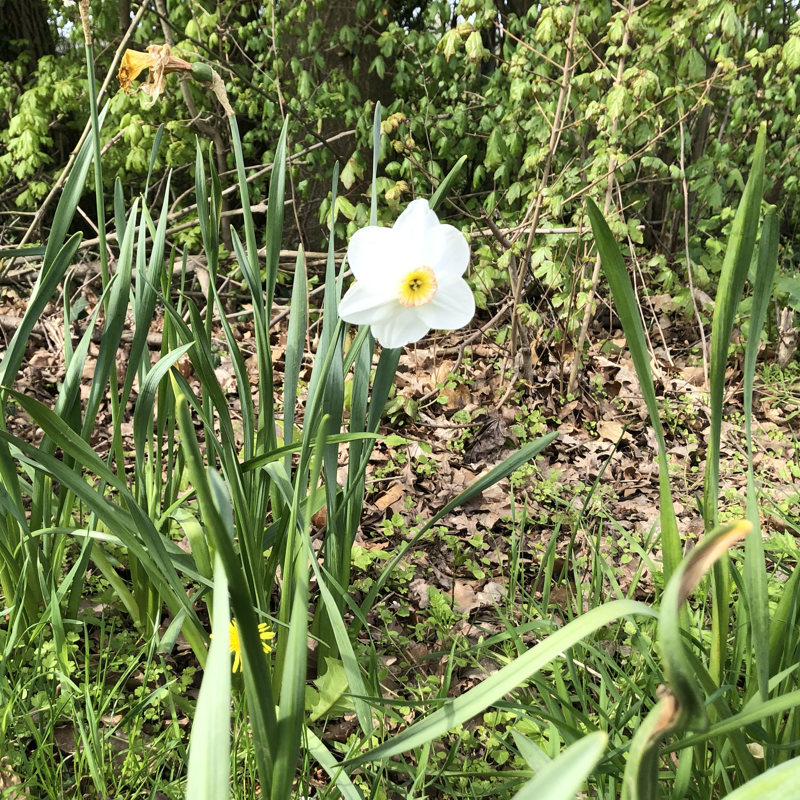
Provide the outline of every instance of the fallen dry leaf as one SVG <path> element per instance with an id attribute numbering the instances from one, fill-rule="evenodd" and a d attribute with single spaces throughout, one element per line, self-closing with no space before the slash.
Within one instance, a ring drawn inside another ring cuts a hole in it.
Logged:
<path id="1" fill-rule="evenodd" d="M 23 790 L 18 790 L 12 787 L 21 786 L 21 779 L 12 770 L 8 763 L 8 759 L 4 756 L 0 761 L 0 794 L 7 800 L 30 800 L 29 795 Z"/>

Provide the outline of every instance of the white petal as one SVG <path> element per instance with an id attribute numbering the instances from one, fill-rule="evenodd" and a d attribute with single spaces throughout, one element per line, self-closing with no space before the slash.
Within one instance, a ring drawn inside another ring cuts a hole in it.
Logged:
<path id="1" fill-rule="evenodd" d="M 425 263 L 433 268 L 437 276 L 445 274 L 456 276 L 462 276 L 468 267 L 470 256 L 469 246 L 463 234 L 451 225 L 440 224 L 437 230 L 428 232 L 425 243 Z"/>
<path id="2" fill-rule="evenodd" d="M 450 275 L 444 275 L 440 277 L 438 289 L 430 303 L 415 308 L 419 315 L 430 328 L 453 330 L 466 326 L 475 314 L 475 303 L 473 293 L 464 279 Z"/>
<path id="3" fill-rule="evenodd" d="M 428 331 L 430 326 L 420 318 L 416 309 L 405 308 L 398 303 L 398 310 L 393 313 L 386 315 L 384 319 L 371 325 L 372 333 L 382 346 L 388 348 L 397 348 L 416 341 L 423 337 Z"/>
<path id="4" fill-rule="evenodd" d="M 433 268 L 436 273 L 446 273 L 461 275 L 466 271 L 470 257 L 469 246 L 462 233 L 451 225 L 440 224 L 437 216 L 430 208 L 427 200 L 419 199 L 412 202 L 396 221 L 393 230 L 400 235 L 398 244 L 407 252 L 408 262 L 411 266 L 424 264 Z"/>
<path id="5" fill-rule="evenodd" d="M 412 235 L 416 237 L 423 236 L 427 230 L 436 228 L 439 224 L 438 218 L 434 211 L 430 209 L 427 199 L 416 199 L 409 204 L 394 224 L 393 230 L 408 235 Z"/>
<path id="6" fill-rule="evenodd" d="M 358 281 L 378 281 L 382 283 L 387 279 L 399 280 L 406 268 L 398 236 L 393 229 L 368 226 L 357 231 L 350 239 L 347 252 L 347 261 Z"/>
<path id="7" fill-rule="evenodd" d="M 396 289 L 389 284 L 383 287 L 378 286 L 368 281 L 357 281 L 350 288 L 340 302 L 338 310 L 340 318 L 354 324 L 370 324 L 383 318 L 387 312 L 387 306 L 397 305 L 399 309 L 403 307 L 396 301 Z"/>

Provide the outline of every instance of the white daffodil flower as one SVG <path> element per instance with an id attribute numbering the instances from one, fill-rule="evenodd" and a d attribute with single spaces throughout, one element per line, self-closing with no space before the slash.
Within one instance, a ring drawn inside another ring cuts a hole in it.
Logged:
<path id="1" fill-rule="evenodd" d="M 441 224 L 425 199 L 418 199 L 409 204 L 392 228 L 369 226 L 356 232 L 349 242 L 347 258 L 356 280 L 339 304 L 339 316 L 347 322 L 370 325 L 373 335 L 384 348 L 397 348 L 418 340 L 431 329 L 458 329 L 468 324 L 475 312 L 474 296 L 463 277 L 469 263 L 470 251 L 464 236 L 453 226 Z"/>

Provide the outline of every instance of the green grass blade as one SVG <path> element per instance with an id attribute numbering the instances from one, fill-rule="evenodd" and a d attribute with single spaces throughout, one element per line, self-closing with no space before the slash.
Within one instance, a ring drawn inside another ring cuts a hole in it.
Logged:
<path id="1" fill-rule="evenodd" d="M 684 648 L 684 637 L 680 622 L 681 607 L 694 590 L 701 579 L 716 561 L 727 553 L 728 548 L 748 533 L 751 528 L 750 523 L 742 521 L 723 526 L 708 534 L 683 560 L 665 588 L 662 603 L 662 613 L 658 631 L 659 649 L 662 655 L 667 682 L 677 698 L 682 724 L 702 728 L 707 727 L 707 719 L 697 678 L 692 670 Z"/>
<path id="2" fill-rule="evenodd" d="M 151 368 L 146 377 L 141 383 L 133 417 L 133 430 L 134 446 L 136 454 L 136 470 L 142 469 L 145 462 L 145 448 L 148 440 L 152 433 L 156 393 L 162 381 L 168 374 L 173 365 L 192 348 L 193 342 L 178 347 L 168 353 L 163 357 Z"/>
<path id="3" fill-rule="evenodd" d="M 383 414 L 387 399 L 395 378 L 402 348 L 386 349 L 382 348 L 370 398 L 369 415 L 367 426 L 367 431 L 377 431 Z"/>
<path id="4" fill-rule="evenodd" d="M 145 188 L 143 194 L 146 199 L 149 190 L 150 184 L 156 164 L 158 153 L 166 128 L 165 123 L 160 123 L 153 140 L 145 183 Z"/>
<path id="5" fill-rule="evenodd" d="M 467 159 L 467 155 L 462 155 L 449 172 L 441 182 L 432 196 L 429 200 L 429 205 L 432 210 L 436 210 L 443 200 L 450 192 Z"/>
<path id="6" fill-rule="evenodd" d="M 751 626 L 751 637 L 753 657 L 756 667 L 758 689 L 763 700 L 767 700 L 770 671 L 769 640 L 769 608 L 766 566 L 755 483 L 753 463 L 752 412 L 753 388 L 757 356 L 777 266 L 779 232 L 775 206 L 770 206 L 766 214 L 761 234 L 750 324 L 744 364 L 744 404 L 747 459 L 747 492 L 746 517 L 753 525 L 753 530 L 748 536 L 745 543 L 746 554 L 744 572 L 747 602 Z"/>
<path id="7" fill-rule="evenodd" d="M 206 253 L 210 254 L 218 251 L 217 228 L 214 221 L 210 219 L 204 160 L 201 142 L 197 137 L 196 142 L 195 165 L 195 198 L 197 206 L 197 215 L 204 249 Z"/>
<path id="8" fill-rule="evenodd" d="M 360 663 L 354 651 L 348 629 L 339 610 L 345 604 L 333 596 L 328 584 L 331 578 L 324 575 L 316 559 L 311 559 L 311 564 L 317 578 L 317 583 L 329 621 L 329 629 L 332 631 L 347 679 L 349 692 L 353 695 L 354 706 L 362 731 L 368 736 L 373 727 L 371 707 L 361 698 L 367 697 L 367 690 L 363 680 Z M 343 587 L 336 587 L 340 592 L 344 593 Z"/>
<path id="9" fill-rule="evenodd" d="M 669 579 L 680 562 L 682 550 L 670 485 L 665 441 L 651 371 L 646 339 L 635 295 L 622 256 L 610 230 L 599 209 L 591 199 L 587 197 L 587 208 L 604 273 L 609 284 L 617 311 L 634 364 L 657 443 L 658 453 L 661 536 L 665 579 Z"/>
<path id="10" fill-rule="evenodd" d="M 308 752 L 316 760 L 329 776 L 345 800 L 364 800 L 363 796 L 337 761 L 327 748 L 322 740 L 309 728 L 306 732 Z"/>
<path id="11" fill-rule="evenodd" d="M 300 513 L 300 505 L 307 492 L 302 488 L 307 485 L 310 490 L 310 505 L 314 505 L 313 496 L 319 492 L 317 488 L 321 471 L 329 421 L 324 417 L 318 429 L 318 443 L 313 453 L 307 482 L 296 480 L 291 519 L 297 519 L 297 524 L 290 527 L 294 561 L 291 572 L 291 580 L 284 583 L 285 587 L 291 586 L 292 601 L 288 635 L 285 639 L 285 650 L 278 661 L 282 667 L 280 698 L 278 713 L 279 744 L 273 773 L 272 798 L 278 800 L 290 796 L 296 773 L 305 714 L 305 695 L 308 647 L 309 559 L 314 560 L 316 555 L 310 550 L 308 535 L 310 515 Z"/>
<path id="12" fill-rule="evenodd" d="M 115 374 L 117 353 L 129 306 L 133 260 L 134 242 L 138 205 L 138 200 L 135 200 L 131 209 L 126 229 L 126 236 L 121 244 L 119 257 L 106 311 L 106 317 L 95 369 L 93 375 L 82 428 L 82 436 L 88 440 L 93 429 L 100 405 L 104 397 L 113 371 Z M 115 379 L 110 390 L 116 391 Z M 123 465 L 119 464 L 119 470 L 123 469 Z"/>
<path id="13" fill-rule="evenodd" d="M 257 264 L 252 264 L 235 230 L 231 229 L 234 251 L 245 279 L 252 302 L 259 384 L 259 396 L 261 400 L 257 428 L 257 442 L 255 448 L 258 454 L 273 449 L 275 441 L 273 395 L 272 391 L 273 369 L 269 339 L 269 322 L 268 315 L 269 307 L 265 305 L 264 293 L 262 289 L 260 276 L 257 271 Z M 252 406 L 252 394 L 248 386 L 247 393 L 247 403 Z"/>
<path id="14" fill-rule="evenodd" d="M 121 179 L 116 177 L 114 187 L 114 196 L 113 200 L 114 206 L 114 220 L 117 236 L 117 241 L 121 242 L 124 238 L 126 225 L 126 209 L 124 191 Z"/>
<path id="15" fill-rule="evenodd" d="M 497 483 L 534 457 L 557 438 L 558 432 L 553 432 L 522 447 L 469 486 L 450 501 L 418 530 L 416 534 L 400 548 L 394 558 L 389 562 L 371 588 L 361 605 L 362 614 L 366 616 L 373 607 L 379 591 L 406 554 L 428 530 L 444 517 L 460 505 Z"/>
<path id="16" fill-rule="evenodd" d="M 228 584 L 221 558 L 217 554 L 214 570 L 213 630 L 215 634 L 211 641 L 191 732 L 187 779 L 187 800 L 222 800 L 230 796 L 231 740 L 230 729 L 231 675 L 231 661 L 229 649 L 229 613 Z"/>
<path id="17" fill-rule="evenodd" d="M 246 175 L 245 166 L 238 123 L 234 114 L 228 117 L 237 172 L 237 178 L 242 206 L 242 210 L 248 259 L 253 270 L 258 273 L 258 250 L 255 235 L 255 228 L 250 203 L 249 190 Z M 279 166 L 276 153 L 276 160 L 273 171 L 273 181 L 275 180 L 274 175 Z M 283 213 L 283 197 L 281 193 L 279 214 Z M 271 205 L 272 198 L 270 194 L 270 206 L 267 213 L 273 212 Z M 266 307 L 271 308 L 271 302 L 267 302 Z M 268 233 L 274 229 L 268 226 Z M 255 287 L 251 287 L 251 291 L 255 291 Z M 286 163 L 284 158 L 281 166 Z M 269 254 L 267 264 L 269 269 Z"/>
<path id="18" fill-rule="evenodd" d="M 336 373 L 333 382 L 335 394 L 341 395 L 340 404 L 343 405 L 344 388 L 343 383 L 343 370 L 341 354 L 340 327 L 338 320 L 338 308 L 340 293 L 340 287 L 336 280 L 334 240 L 332 235 L 329 244 L 324 284 L 322 328 L 314 367 L 309 384 L 304 429 L 315 424 L 314 413 L 325 413 L 326 399 L 327 405 L 331 405 L 331 391 L 328 387 L 331 373 Z M 338 165 L 335 165 L 332 187 L 332 196 L 335 203 L 335 198 L 338 175 Z M 340 408 L 338 415 L 340 419 L 342 413 Z"/>
<path id="19" fill-rule="evenodd" d="M 718 520 L 720 454 L 725 380 L 731 333 L 755 246 L 762 200 L 766 142 L 766 123 L 761 123 L 749 177 L 733 222 L 720 277 L 712 322 L 709 367 L 709 405 L 710 425 L 706 461 L 703 511 L 706 530 L 715 527 Z M 710 671 L 715 682 L 722 684 L 725 675 L 726 649 L 730 616 L 730 578 L 727 559 L 721 559 L 714 567 L 712 578 L 712 622 Z"/>
<path id="20" fill-rule="evenodd" d="M 658 613 L 645 604 L 630 600 L 616 600 L 591 610 L 572 621 L 461 696 L 448 701 L 439 709 L 386 742 L 371 750 L 344 762 L 349 768 L 363 763 L 387 759 L 440 737 L 496 703 L 507 694 L 515 690 L 562 653 L 614 620 L 629 616 L 657 617 Z"/>
<path id="21" fill-rule="evenodd" d="M 381 124 L 382 108 L 380 102 L 376 102 L 373 119 L 373 148 L 372 171 L 370 217 L 369 225 L 374 226 L 377 224 L 377 178 L 381 133 Z M 331 203 L 332 215 L 335 205 L 335 193 L 337 180 L 334 184 L 334 189 L 331 198 Z M 332 216 L 331 225 L 331 232 L 334 229 Z"/>
<path id="22" fill-rule="evenodd" d="M 705 682 L 685 645 L 681 622 L 681 608 L 706 573 L 719 558 L 725 555 L 729 547 L 748 533 L 751 527 L 748 522 L 738 522 L 717 529 L 708 535 L 684 558 L 668 583 L 664 593 L 658 628 L 659 651 L 663 660 L 667 689 L 660 692 L 660 699 L 638 728 L 632 741 L 623 779 L 623 800 L 654 800 L 658 796 L 659 746 L 665 737 L 688 726 L 705 731 L 702 738 L 707 739 L 708 720 L 701 685 Z M 745 776 L 752 770 L 753 762 L 740 740 L 732 743 Z M 688 746 L 682 741 L 680 747 Z"/>
<path id="23" fill-rule="evenodd" d="M 15 332 L 0 362 L 0 390 L 12 386 L 24 357 L 29 338 L 34 327 L 39 321 L 45 308 L 74 258 L 82 237 L 80 233 L 76 233 L 47 260 L 43 264 L 35 285 L 28 300 L 25 314 L 19 326 Z M 54 239 L 51 233 L 48 250 Z"/>
<path id="24" fill-rule="evenodd" d="M 601 730 L 588 735 L 571 745 L 558 756 L 537 771 L 535 777 L 528 782 L 513 796 L 512 800 L 573 800 L 605 752 L 609 737 Z"/>
<path id="25" fill-rule="evenodd" d="M 88 95 L 91 123 L 90 138 L 92 142 L 93 152 L 95 207 L 99 243 L 98 247 L 103 288 L 107 286 L 109 277 L 108 264 L 108 253 L 106 243 L 106 227 L 103 170 L 100 134 L 101 123 L 98 115 L 94 49 L 91 39 L 87 37 L 85 43 L 85 55 L 87 68 L 88 86 Z"/>
<path id="26" fill-rule="evenodd" d="M 800 783 L 800 757 L 796 757 L 768 770 L 727 795 L 725 800 L 788 800 L 795 794 Z"/>
<path id="27" fill-rule="evenodd" d="M 272 309 L 275 285 L 278 272 L 283 231 L 285 186 L 286 178 L 286 149 L 288 122 L 288 117 L 284 124 L 276 147 L 270 183 L 267 215 L 266 220 L 266 250 L 265 257 L 266 285 L 265 300 L 267 309 Z M 248 254 L 252 259 L 253 255 L 250 251 L 250 242 L 248 238 Z M 239 181 L 241 186 L 243 181 L 240 174 Z M 245 219 L 247 225 L 247 215 Z"/>
<path id="28" fill-rule="evenodd" d="M 793 636 L 800 616 L 800 570 L 795 566 L 789 578 L 785 583 L 777 606 L 772 616 L 769 641 L 770 665 L 770 671 L 773 675 L 792 662 L 793 653 L 786 649 L 787 636 Z"/>
<path id="29" fill-rule="evenodd" d="M 284 445 L 292 445 L 296 408 L 297 390 L 307 334 L 307 284 L 302 251 L 299 250 L 296 261 L 291 299 L 285 358 L 284 399 L 284 423 L 283 437 Z M 288 459 L 287 466 L 291 463 Z"/>
<path id="30" fill-rule="evenodd" d="M 82 146 L 74 162 L 71 170 L 62 190 L 50 229 L 42 267 L 42 274 L 46 274 L 50 269 L 65 239 L 84 191 L 88 174 L 92 161 L 94 144 L 91 136 L 87 137 Z M 99 116 L 99 130 L 102 126 L 108 106 L 107 102 Z"/>
<path id="31" fill-rule="evenodd" d="M 766 123 L 761 124 L 748 180 L 734 219 L 722 268 L 714 309 L 710 349 L 709 379 L 710 389 L 710 428 L 705 478 L 704 517 L 707 529 L 716 526 L 718 514 L 720 444 L 726 369 L 731 335 L 744 284 L 751 262 L 757 236 L 763 190 L 766 138 Z"/>
<path id="32" fill-rule="evenodd" d="M 349 369 L 349 356 L 355 352 L 353 375 L 350 394 L 350 432 L 364 432 L 369 392 L 371 367 L 374 343 L 369 333 L 368 326 L 363 326 L 351 344 L 344 370 L 345 374 Z M 349 450 L 348 476 L 347 481 L 349 502 L 346 511 L 345 530 L 354 531 L 360 521 L 361 511 L 363 507 L 363 490 L 353 484 L 363 483 L 365 470 L 361 462 L 363 447 L 362 442 L 354 441 Z M 380 102 L 376 102 L 373 120 L 373 149 L 370 218 L 369 224 L 373 226 L 377 225 L 377 184 L 381 129 L 382 108 Z M 338 181 L 338 166 L 336 179 L 333 183 L 331 191 L 331 236 L 328 253 L 328 269 L 333 270 L 335 259 L 333 235 L 334 227 L 333 209 L 335 205 Z M 370 346 L 363 346 L 368 338 Z"/>
<path id="33" fill-rule="evenodd" d="M 631 741 L 623 778 L 621 800 L 654 800 L 658 795 L 658 784 L 657 773 L 660 754 L 657 745 L 674 725 L 676 711 L 674 695 L 669 695 L 660 699 L 637 728 Z"/>
<path id="34" fill-rule="evenodd" d="M 150 255 L 146 270 L 142 270 L 138 264 L 133 308 L 135 329 L 130 351 L 129 365 L 121 393 L 121 403 L 123 407 L 127 404 L 134 381 L 138 374 L 140 386 L 145 377 L 150 365 L 150 359 L 145 357 L 147 350 L 147 339 L 153 319 L 158 295 L 157 288 L 164 265 L 164 255 L 170 195 L 170 176 L 167 175 L 161 212 L 150 249 Z M 138 254 L 141 258 L 147 250 L 145 243 L 140 242 Z"/>

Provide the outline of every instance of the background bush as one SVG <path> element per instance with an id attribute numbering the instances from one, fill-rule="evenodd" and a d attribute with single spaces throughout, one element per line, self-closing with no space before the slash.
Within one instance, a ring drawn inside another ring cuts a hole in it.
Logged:
<path id="1" fill-rule="evenodd" d="M 133 30 L 131 47 L 169 40 L 180 56 L 211 61 L 226 79 L 243 134 L 245 155 L 254 171 L 271 162 L 283 119 L 288 115 L 292 210 L 285 243 L 317 250 L 324 244 L 331 172 L 337 159 L 342 165 L 336 222 L 344 236 L 367 222 L 372 107 L 382 102 L 385 136 L 379 171 L 379 212 L 385 220 L 414 195 L 427 195 L 463 154 L 468 162 L 452 195 L 474 231 L 487 229 L 487 216 L 508 233 L 504 243 L 494 236 L 478 237 L 473 282 L 481 305 L 491 305 L 507 290 L 510 267 L 529 277 L 515 297 L 536 323 L 544 299 L 573 332 L 590 286 L 591 265 L 583 244 L 558 232 L 530 236 L 524 227 L 533 221 L 544 230 L 587 226 L 581 198 L 587 193 L 600 202 L 617 236 L 628 234 L 631 245 L 644 245 L 656 287 L 687 303 L 685 212 L 689 219 L 688 253 L 696 286 L 713 286 L 759 121 L 769 120 L 767 200 L 777 205 L 781 223 L 784 273 L 794 271 L 797 257 L 790 243 L 797 226 L 798 166 L 796 103 L 800 57 L 800 26 L 791 7 L 782 3 L 705 0 L 683 4 L 665 0 L 625 6 L 591 0 L 578 4 L 475 1 L 449 2 L 243 2 L 235 0 L 156 1 Z M 21 46 L 9 38 L 0 44 L 8 60 L 0 77 L 0 205 L 5 243 L 18 241 L 76 143 L 85 118 L 86 93 L 81 71 L 83 47 L 74 10 L 52 0 L 23 6 L 45 18 L 49 39 Z M 120 177 L 131 197 L 142 191 L 152 142 L 162 120 L 167 124 L 156 172 L 175 171 L 171 187 L 176 211 L 193 182 L 195 135 L 212 141 L 220 171 L 233 168 L 228 133 L 215 99 L 191 82 L 175 86 L 151 108 L 145 96 L 126 97 L 111 78 L 109 114 L 104 126 L 106 181 Z M 137 3 L 94 1 L 97 80 L 103 81 Z M 198 247 L 199 229 L 190 226 L 175 235 L 177 242 Z M 252 181 L 254 203 L 263 200 L 267 173 Z M 21 0 L 4 0 L 0 20 L 13 14 Z"/>

